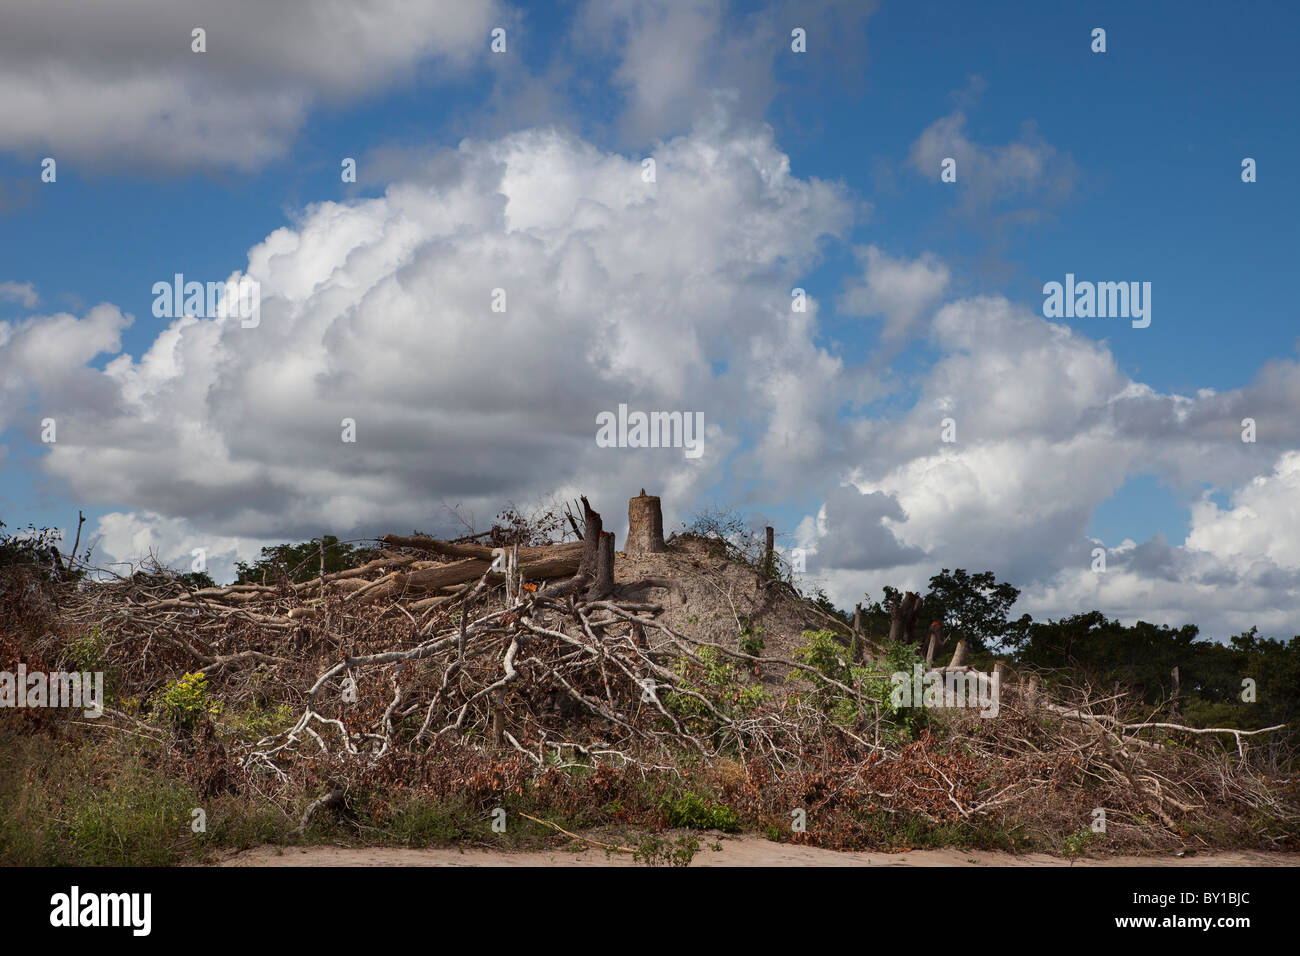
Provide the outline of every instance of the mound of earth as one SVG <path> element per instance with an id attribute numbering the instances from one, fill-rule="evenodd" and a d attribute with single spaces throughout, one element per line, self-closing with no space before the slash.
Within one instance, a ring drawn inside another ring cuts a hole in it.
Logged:
<path id="1" fill-rule="evenodd" d="M 663 607 L 661 619 L 672 629 L 698 641 L 718 644 L 737 652 L 745 636 L 755 635 L 763 641 L 763 656 L 793 658 L 795 650 L 804 645 L 803 631 L 829 629 L 842 635 L 847 646 L 850 629 L 784 583 L 764 577 L 755 567 L 726 555 L 719 541 L 691 536 L 675 536 L 667 540 L 667 551 L 631 554 L 618 551 L 614 565 L 615 583 L 622 597 L 638 596 Z M 763 682 L 782 687 L 789 669 L 780 665 L 764 665 Z M 652 649 L 666 642 L 667 638 L 650 636 Z M 637 583 L 655 582 L 638 589 Z"/>

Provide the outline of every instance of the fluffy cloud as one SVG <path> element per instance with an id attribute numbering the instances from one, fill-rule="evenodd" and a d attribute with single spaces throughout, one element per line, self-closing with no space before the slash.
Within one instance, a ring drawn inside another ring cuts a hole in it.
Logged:
<path id="1" fill-rule="evenodd" d="M 818 544 L 817 557 L 828 566 L 842 570 L 868 570 L 896 567 L 916 562 L 924 557 L 922 549 L 902 547 L 886 525 L 886 520 L 896 524 L 905 520 L 906 516 L 896 497 L 881 491 L 862 493 L 852 487 L 840 487 L 827 494 L 825 502 L 816 519 L 816 526 L 824 532 Z"/>
<path id="2" fill-rule="evenodd" d="M 492 141 L 469 141 L 430 158 L 420 181 L 394 184 L 381 198 L 314 205 L 249 251 L 247 275 L 261 284 L 261 324 L 245 329 L 237 319 L 180 318 L 163 327 L 145 354 L 114 356 L 126 315 L 104 305 L 82 317 L 51 315 L 12 329 L 1 367 L 47 403 L 75 373 L 102 394 L 65 423 L 43 466 L 79 500 L 110 503 L 127 516 L 101 529 L 113 546 L 132 547 L 143 521 L 179 555 L 202 540 L 164 522 L 181 519 L 221 541 L 431 527 L 457 502 L 485 518 L 505 499 L 585 491 L 611 509 L 642 486 L 655 487 L 681 508 L 722 475 L 723 463 L 744 434 L 764 459 L 792 474 L 820 453 L 816 437 L 791 448 L 805 420 L 834 419 L 838 362 L 813 344 L 815 314 L 791 315 L 788 289 L 817 260 L 823 238 L 848 228 L 852 206 L 839 186 L 794 177 L 767 127 L 736 125 L 719 116 L 658 149 L 657 183 L 643 183 L 639 159 L 607 153 L 555 128 L 534 129 Z M 680 449 L 599 449 L 594 441 L 596 415 L 622 403 L 633 409 L 703 411 L 706 428 L 704 457 L 688 460 Z M 789 411 L 792 385 L 825 378 L 833 382 Z M 344 418 L 356 421 L 357 443 L 340 441 Z M 496 288 L 506 295 L 506 312 L 491 311 Z"/>
<path id="3" fill-rule="evenodd" d="M 18 303 L 26 308 L 33 308 L 39 303 L 39 297 L 32 283 L 28 282 L 20 283 L 12 281 L 0 282 L 0 301 L 9 301 Z"/>
<path id="4" fill-rule="evenodd" d="M 859 81 L 865 48 L 865 23 L 875 10 L 874 2 L 841 3 L 837 0 L 774 0 L 755 9 L 722 0 L 587 0 L 580 8 L 572 30 L 571 42 L 611 61 L 611 85 L 622 98 L 618 129 L 625 143 L 638 145 L 687 129 L 718 92 L 726 95 L 735 113 L 753 119 L 761 117 L 784 86 L 778 77 L 798 72 L 798 64 L 791 61 L 791 30 L 798 25 L 806 31 L 808 48 L 816 56 L 818 80 L 844 86 Z"/>
<path id="5" fill-rule="evenodd" d="M 79 318 L 69 313 L 34 316 L 16 323 L 0 322 L 0 429 L 35 420 L 26 414 L 29 408 L 41 417 L 55 417 L 60 438 L 71 436 L 74 421 L 88 427 L 116 408 L 116 392 L 89 363 L 102 353 L 114 353 L 121 349 L 121 333 L 131 321 L 114 306 L 101 303 Z"/>
<path id="6" fill-rule="evenodd" d="M 127 6 L 22 0 L 7 4 L 0 33 L 0 143 L 13 152 L 49 151 L 61 160 L 129 162 L 153 166 L 256 168 L 281 155 L 315 103 L 359 97 L 408 78 L 428 60 L 447 70 L 464 70 L 488 55 L 489 30 L 510 15 L 496 0 L 355 0 L 348 2 L 229 0 L 218 5 L 195 0 L 136 0 Z M 195 27 L 206 30 L 207 52 L 192 52 L 191 35 Z"/>
<path id="7" fill-rule="evenodd" d="M 1271 474 L 1258 476 L 1231 496 L 1230 506 L 1222 509 L 1207 497 L 1198 502 L 1192 509 L 1192 527 L 1187 539 L 1188 547 L 1212 553 L 1239 566 L 1246 566 L 1263 557 L 1283 568 L 1300 570 L 1300 451 L 1281 455 Z"/>
<path id="8" fill-rule="evenodd" d="M 882 341 L 887 347 L 896 348 L 917 332 L 926 313 L 939 302 L 950 281 L 949 269 L 936 257 L 927 253 L 917 260 L 893 259 L 874 246 L 855 249 L 855 254 L 863 267 L 862 276 L 850 282 L 837 302 L 840 312 L 862 316 L 880 316 L 883 320 Z"/>
<path id="9" fill-rule="evenodd" d="M 1288 429 L 1270 435 L 1268 446 L 1241 442 L 1240 409 L 1280 407 L 1300 381 L 1293 363 L 1272 364 L 1244 389 L 1224 394 L 1162 395 L 1122 374 L 1105 346 L 998 297 L 949 302 L 934 316 L 930 339 L 941 355 L 920 379 L 916 404 L 895 419 L 857 422 L 853 488 L 829 492 L 819 513 L 801 525 L 801 541 L 816 551 L 808 565 L 819 570 L 833 597 L 849 604 L 887 584 L 921 589 L 940 566 L 991 569 L 1024 588 L 1020 608 L 1038 616 L 1060 616 L 1095 607 L 1122 618 L 1200 624 L 1208 635 L 1221 636 L 1257 625 L 1290 634 L 1300 616 L 1300 453 L 1287 450 Z M 1192 507 L 1192 529 L 1184 542 L 1096 542 L 1085 535 L 1094 511 L 1135 475 L 1153 472 L 1170 482 L 1236 489 L 1223 509 L 1207 497 Z M 1106 573 L 1092 571 L 1092 550 L 1107 546 Z M 954 419 L 956 442 L 942 442 L 941 420 Z M 1234 600 L 1225 606 L 1223 588 L 1233 588 Z"/>
<path id="10" fill-rule="evenodd" d="M 1042 207 L 1058 203 L 1072 192 L 1077 173 L 1073 160 L 1045 141 L 1032 123 L 1025 123 L 1018 139 L 1001 146 L 985 146 L 976 142 L 967 134 L 965 111 L 959 110 L 937 120 L 923 131 L 911 148 L 909 162 L 920 176 L 938 181 L 942 160 L 951 157 L 957 162 L 956 186 L 960 196 L 958 210 L 965 215 L 983 217 L 992 212 L 1009 221 L 1031 222 L 1037 218 Z"/>

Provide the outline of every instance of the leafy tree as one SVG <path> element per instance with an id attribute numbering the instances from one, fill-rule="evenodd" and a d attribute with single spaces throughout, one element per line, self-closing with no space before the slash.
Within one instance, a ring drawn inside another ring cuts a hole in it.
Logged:
<path id="1" fill-rule="evenodd" d="M 1259 638 L 1253 626 L 1250 631 L 1230 638 L 1230 648 L 1215 644 L 1210 646 L 1232 653 L 1238 670 L 1220 691 L 1225 699 L 1245 709 L 1241 726 L 1258 727 L 1287 723 L 1290 740 L 1300 745 L 1300 635 L 1287 640 Z M 1243 680 L 1248 678 L 1255 682 L 1255 703 L 1242 703 Z"/>
<path id="2" fill-rule="evenodd" d="M 1287 723 L 1287 736 L 1294 748 L 1300 740 L 1300 636 L 1287 641 L 1260 638 L 1256 628 L 1231 638 L 1227 644 L 1197 639 L 1198 627 L 1190 624 L 1177 628 L 1140 621 L 1129 627 L 1095 610 L 1059 620 L 1030 624 L 1017 647 L 1016 661 L 1044 669 L 1069 671 L 1107 692 L 1116 681 L 1130 694 L 1130 699 L 1149 707 L 1161 704 L 1171 695 L 1171 670 L 1177 665 L 1180 676 L 1180 706 L 1184 719 L 1191 725 L 1250 729 Z M 1254 681 L 1255 701 L 1242 700 L 1245 679 Z"/>
<path id="3" fill-rule="evenodd" d="M 216 584 L 212 577 L 206 572 L 187 572 L 182 574 L 177 574 L 177 579 L 189 589 L 194 590 L 199 590 L 205 588 L 214 588 Z"/>
<path id="4" fill-rule="evenodd" d="M 1047 669 L 1073 669 L 1099 687 L 1107 687 L 1115 681 L 1138 692 L 1147 703 L 1155 703 L 1171 693 L 1171 668 L 1179 666 L 1184 691 L 1196 691 L 1198 683 L 1195 663 L 1206 654 L 1198 648 L 1210 647 L 1208 642 L 1193 644 L 1199 630 L 1194 624 L 1177 628 L 1140 621 L 1129 627 L 1095 610 L 1055 621 L 1030 624 L 1018 649 L 1017 659 L 1024 663 Z"/>
<path id="5" fill-rule="evenodd" d="M 1027 626 L 1027 615 L 1013 626 L 1008 624 L 1007 613 L 1019 596 L 1019 590 L 1007 583 L 997 583 L 992 570 L 971 574 L 960 568 L 954 571 L 944 568 L 930 579 L 930 591 L 924 596 L 922 620 L 937 620 L 943 623 L 947 645 L 954 646 L 957 640 L 965 638 L 971 653 L 987 652 L 1002 641 L 1009 631 Z"/>
<path id="6" fill-rule="evenodd" d="M 316 577 L 320 572 L 320 540 L 316 539 L 296 545 L 284 544 L 263 548 L 259 559 L 250 565 L 244 562 L 236 562 L 236 583 L 274 583 L 283 577 L 292 583 L 301 583 Z M 371 556 L 372 550 L 339 543 L 337 536 L 325 535 L 325 574 L 357 567 Z"/>

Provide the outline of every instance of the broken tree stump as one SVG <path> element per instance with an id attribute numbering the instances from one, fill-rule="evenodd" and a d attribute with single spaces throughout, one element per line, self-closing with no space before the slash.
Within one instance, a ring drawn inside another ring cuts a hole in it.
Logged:
<path id="1" fill-rule="evenodd" d="M 1027 711 L 1032 712 L 1037 709 L 1039 701 L 1039 680 L 1037 675 L 1031 675 L 1025 685 L 1023 694 L 1024 702 Z"/>
<path id="2" fill-rule="evenodd" d="M 613 595 L 614 585 L 614 569 L 615 537 L 612 532 L 600 532 L 595 564 L 594 579 L 586 595 L 587 601 L 603 600 Z"/>
<path id="3" fill-rule="evenodd" d="M 934 658 L 943 646 L 942 623 L 934 620 L 931 625 L 926 639 L 925 656 L 925 662 L 927 669 L 932 666 Z"/>
<path id="4" fill-rule="evenodd" d="M 598 549 L 603 526 L 600 514 L 593 510 L 585 496 L 581 496 L 581 500 L 584 513 L 584 533 L 582 539 L 582 550 L 578 573 L 585 573 L 594 579 L 596 570 Z"/>
<path id="5" fill-rule="evenodd" d="M 861 663 L 862 608 L 861 602 L 856 604 L 852 627 L 852 636 L 850 648 L 850 657 L 853 664 Z"/>
<path id="6" fill-rule="evenodd" d="M 915 640 L 913 631 L 916 619 L 921 611 L 921 596 L 914 592 L 907 592 L 902 598 L 890 608 L 891 623 L 889 637 L 890 643 L 897 643 L 902 642 L 911 643 Z"/>
<path id="7" fill-rule="evenodd" d="M 625 550 L 628 555 L 663 552 L 667 550 L 663 535 L 663 527 L 660 497 L 647 495 L 643 487 L 640 495 L 629 499 L 628 512 L 629 527 Z"/>
<path id="8" fill-rule="evenodd" d="M 958 642 L 949 666 L 951 668 L 966 666 L 968 647 L 967 640 L 963 637 Z"/>

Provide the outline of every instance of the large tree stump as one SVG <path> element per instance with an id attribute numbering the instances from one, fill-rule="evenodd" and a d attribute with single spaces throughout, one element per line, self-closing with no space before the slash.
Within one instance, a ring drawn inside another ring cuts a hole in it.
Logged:
<path id="1" fill-rule="evenodd" d="M 913 631 L 916 619 L 920 613 L 921 605 L 920 595 L 914 592 L 906 592 L 902 599 L 890 608 L 891 623 L 889 635 L 889 640 L 893 643 L 903 642 L 911 643 L 915 640 Z"/>
<path id="2" fill-rule="evenodd" d="M 603 600 L 611 596 L 614 588 L 614 569 L 615 537 L 612 532 L 601 532 L 595 562 L 595 577 L 586 595 L 587 601 Z"/>
<path id="3" fill-rule="evenodd" d="M 931 625 L 926 639 L 925 654 L 925 663 L 927 669 L 932 666 L 933 661 L 939 650 L 943 647 L 944 641 L 942 633 L 942 622 L 934 621 Z"/>
<path id="4" fill-rule="evenodd" d="M 966 666 L 968 647 L 967 641 L 963 636 L 958 642 L 949 666 L 951 668 Z"/>
<path id="5" fill-rule="evenodd" d="M 663 524 L 660 498 L 656 496 L 648 496 L 643 488 L 640 495 L 629 499 L 628 513 L 629 529 L 624 551 L 629 555 L 648 553 L 665 552 L 667 548 L 663 535 Z"/>

